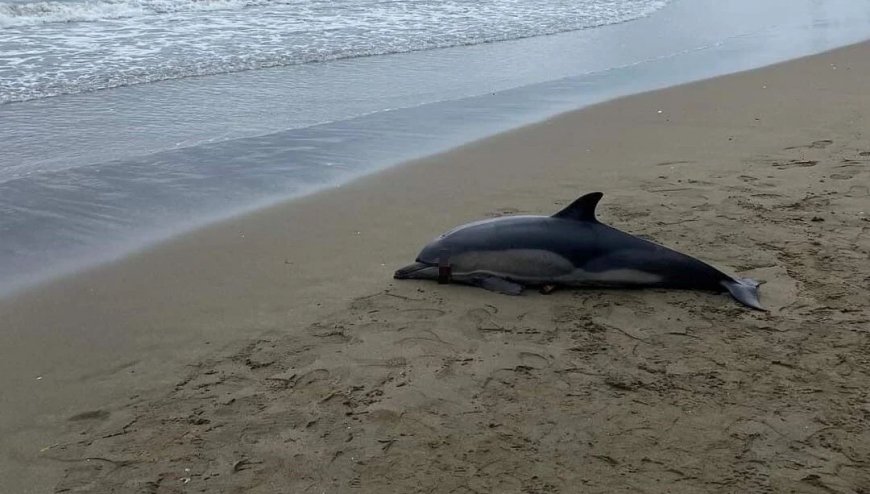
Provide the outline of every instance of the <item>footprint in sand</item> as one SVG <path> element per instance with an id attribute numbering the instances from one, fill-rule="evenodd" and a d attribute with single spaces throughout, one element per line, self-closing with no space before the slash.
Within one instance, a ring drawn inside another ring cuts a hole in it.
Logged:
<path id="1" fill-rule="evenodd" d="M 851 186 L 845 195 L 849 197 L 865 197 L 870 196 L 870 187 L 861 185 L 855 185 Z"/>
<path id="2" fill-rule="evenodd" d="M 816 160 L 790 160 L 784 163 L 780 162 L 774 162 L 773 166 L 778 169 L 787 169 L 799 167 L 803 168 L 816 166 L 819 162 Z"/>
<path id="3" fill-rule="evenodd" d="M 331 373 L 325 369 L 315 369 L 301 375 L 296 379 L 294 387 L 298 388 L 310 385 L 318 381 L 323 381 L 330 377 Z"/>
<path id="4" fill-rule="evenodd" d="M 539 354 L 531 352 L 520 352 L 518 356 L 522 366 L 534 369 L 544 369 L 550 365 L 550 360 L 547 358 Z"/>
<path id="5" fill-rule="evenodd" d="M 399 313 L 403 316 L 413 320 L 428 320 L 438 318 L 446 314 L 445 310 L 430 308 L 421 308 L 419 309 L 410 309 L 400 310 Z"/>
<path id="6" fill-rule="evenodd" d="M 97 409 L 99 410 L 94 410 L 80 413 L 72 416 L 67 419 L 69 421 L 78 421 L 101 420 L 105 420 L 110 416 L 110 412 L 105 410 Z"/>
<path id="7" fill-rule="evenodd" d="M 496 312 L 491 309 L 482 307 L 468 310 L 465 315 L 469 319 L 480 329 L 481 325 L 491 326 L 493 317 Z"/>
<path id="8" fill-rule="evenodd" d="M 808 145 L 792 146 L 784 148 L 784 150 L 804 149 L 808 148 L 813 149 L 824 149 L 833 144 L 833 140 L 825 139 L 823 140 L 817 140 Z"/>

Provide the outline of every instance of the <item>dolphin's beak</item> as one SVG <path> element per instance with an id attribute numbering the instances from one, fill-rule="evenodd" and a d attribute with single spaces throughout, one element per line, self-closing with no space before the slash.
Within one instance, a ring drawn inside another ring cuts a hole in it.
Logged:
<path id="1" fill-rule="evenodd" d="M 415 262 L 394 272 L 394 279 L 425 279 L 433 277 L 437 277 L 437 268 L 438 267 L 419 262 Z"/>

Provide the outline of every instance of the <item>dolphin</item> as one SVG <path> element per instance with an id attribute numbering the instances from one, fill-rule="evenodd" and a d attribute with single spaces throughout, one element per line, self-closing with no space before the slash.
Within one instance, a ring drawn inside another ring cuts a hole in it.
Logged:
<path id="1" fill-rule="evenodd" d="M 519 295 L 525 287 L 536 286 L 547 292 L 558 286 L 571 287 L 654 287 L 728 292 L 739 302 L 754 309 L 765 310 L 759 301 L 758 282 L 745 278 L 734 278 L 699 260 L 655 243 L 634 236 L 599 222 L 595 215 L 596 206 L 603 196 L 599 191 L 582 196 L 553 216 L 509 216 L 468 223 L 444 233 L 423 248 L 414 263 L 395 271 L 395 279 L 427 279 L 466 284 L 509 295 Z"/>

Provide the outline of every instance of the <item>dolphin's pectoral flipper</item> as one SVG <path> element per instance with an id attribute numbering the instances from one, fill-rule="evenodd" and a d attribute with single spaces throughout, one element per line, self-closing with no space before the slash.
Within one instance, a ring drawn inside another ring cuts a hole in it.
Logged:
<path id="1" fill-rule="evenodd" d="M 759 282 L 748 278 L 735 278 L 737 279 L 727 280 L 721 283 L 736 300 L 749 307 L 759 310 L 767 311 L 760 303 L 758 291 Z"/>
<path id="2" fill-rule="evenodd" d="M 518 284 L 496 276 L 490 275 L 476 275 L 468 280 L 468 283 L 485 289 L 491 291 L 508 295 L 520 295 L 524 289 L 523 285 Z"/>
<path id="3" fill-rule="evenodd" d="M 554 284 L 546 284 L 540 286 L 539 291 L 542 295 L 547 295 L 551 294 L 558 289 L 558 286 Z"/>

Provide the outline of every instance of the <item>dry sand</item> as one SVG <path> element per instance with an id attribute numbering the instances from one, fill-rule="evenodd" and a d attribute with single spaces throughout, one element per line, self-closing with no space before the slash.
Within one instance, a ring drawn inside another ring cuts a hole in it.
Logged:
<path id="1" fill-rule="evenodd" d="M 773 67 L 617 100 L 488 139 L 314 196 L 204 229 L 139 255 L 1 302 L 0 315 L 9 344 L 0 351 L 3 419 L 2 491 L 77 492 L 281 492 L 870 492 L 870 92 L 870 45 L 863 44 Z M 391 270 L 410 261 L 425 242 L 446 227 L 483 217 L 517 213 L 551 213 L 584 192 L 605 191 L 598 213 L 603 221 L 707 260 L 730 272 L 766 280 L 760 291 L 770 313 L 748 311 L 725 295 L 680 291 L 570 291 L 509 297 L 472 288 L 390 280 Z"/>

